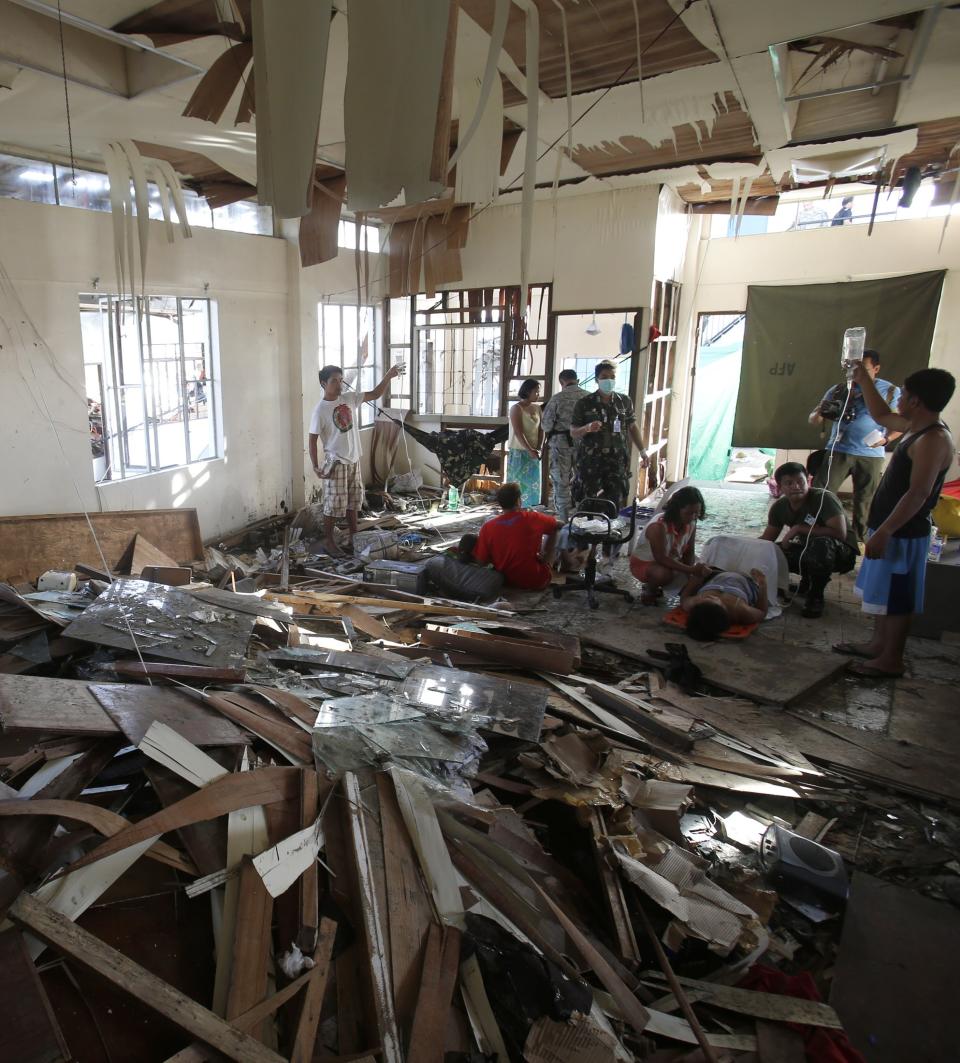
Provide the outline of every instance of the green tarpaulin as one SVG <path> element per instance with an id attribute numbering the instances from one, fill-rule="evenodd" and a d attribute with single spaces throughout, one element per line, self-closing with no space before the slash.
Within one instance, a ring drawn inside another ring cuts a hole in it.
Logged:
<path id="1" fill-rule="evenodd" d="M 733 432 L 733 446 L 799 449 L 821 446 L 820 430 L 808 423 L 808 415 L 831 385 L 843 381 L 840 358 L 844 329 L 854 326 L 866 326 L 866 346 L 881 352 L 881 376 L 899 385 L 909 373 L 927 366 L 944 276 L 944 270 L 876 280 L 805 285 L 749 286 L 738 399 Z"/>

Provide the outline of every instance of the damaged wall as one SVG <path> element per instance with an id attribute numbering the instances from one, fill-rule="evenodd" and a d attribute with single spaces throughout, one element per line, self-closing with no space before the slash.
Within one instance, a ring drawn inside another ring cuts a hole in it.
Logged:
<path id="1" fill-rule="evenodd" d="M 111 219 L 110 214 L 0 199 L 3 264 L 37 331 L 57 358 L 56 368 L 42 349 L 19 352 L 7 328 L 29 337 L 13 310 L 16 304 L 9 291 L 2 292 L 3 348 L 0 352 L 0 393 L 4 398 L 5 450 L 0 479 L 0 514 L 23 514 L 76 511 L 82 504 L 93 511 L 196 506 L 205 538 L 276 512 L 282 500 L 290 504 L 291 461 L 290 388 L 285 247 L 280 240 L 198 228 L 191 240 L 167 244 L 162 223 L 153 221 L 147 288 L 152 294 L 208 295 L 218 307 L 224 457 L 96 487 L 93 479 L 82 365 L 79 293 L 90 291 L 99 277 L 99 292 L 116 290 Z M 30 393 L 42 394 L 60 431 L 68 468 L 49 423 Z"/>
<path id="2" fill-rule="evenodd" d="M 671 418 L 671 441 L 685 440 L 698 313 L 727 313 L 745 310 L 748 284 L 792 284 L 862 280 L 939 269 L 947 270 L 929 364 L 945 368 L 960 378 L 960 229 L 954 224 L 948 229 L 941 253 L 937 250 L 943 226 L 942 217 L 879 223 L 868 238 L 866 224 L 732 238 L 707 239 L 711 217 L 693 218 L 682 295 L 678 356 L 674 380 L 675 396 Z M 668 475 L 671 480 L 682 478 L 686 454 L 676 444 L 670 448 Z M 960 421 L 960 391 L 944 412 L 944 420 L 955 427 Z M 836 362 L 840 351 L 822 351 L 823 358 Z M 797 396 L 812 408 L 820 396 Z M 955 460 L 950 476 L 957 476 L 958 465 Z"/>

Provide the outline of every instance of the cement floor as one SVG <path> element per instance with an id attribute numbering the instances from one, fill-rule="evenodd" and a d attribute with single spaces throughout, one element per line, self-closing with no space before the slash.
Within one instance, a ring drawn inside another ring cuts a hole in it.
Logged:
<path id="1" fill-rule="evenodd" d="M 899 687 L 916 691 L 916 680 L 934 683 L 939 688 L 933 693 L 949 700 L 948 688 L 960 686 L 960 646 L 933 640 L 910 637 L 907 649 L 907 674 L 903 680 L 867 681 L 844 674 L 796 704 L 795 708 L 816 717 L 884 735 L 897 733 L 895 704 Z M 873 623 L 862 614 L 853 592 L 855 572 L 833 578 L 826 591 L 827 607 L 819 621 L 801 617 L 802 599 L 794 600 L 778 618 L 765 622 L 752 638 L 768 639 L 831 653 L 832 644 L 842 641 L 865 641 L 869 636 Z M 646 607 L 609 595 L 601 596 L 599 610 L 589 610 L 584 594 L 571 593 L 556 601 L 549 592 L 532 595 L 508 591 L 508 597 L 533 622 L 572 633 L 584 632 L 616 617 L 639 630 L 662 633 L 664 641 L 677 639 L 677 632 L 663 625 L 664 606 Z M 702 542 L 719 533 L 758 535 L 763 528 L 770 499 L 765 487 L 730 485 L 702 486 L 708 517 L 702 522 L 698 538 Z M 613 574 L 619 587 L 639 592 L 639 586 L 630 574 L 626 554 L 614 563 Z"/>

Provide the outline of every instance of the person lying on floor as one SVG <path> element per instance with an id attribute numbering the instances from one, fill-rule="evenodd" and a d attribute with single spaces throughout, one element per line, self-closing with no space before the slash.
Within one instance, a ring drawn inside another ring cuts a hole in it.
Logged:
<path id="1" fill-rule="evenodd" d="M 642 584 L 641 605 L 654 605 L 663 594 L 663 588 L 677 581 L 681 576 L 708 575 L 711 569 L 695 559 L 697 522 L 705 516 L 705 504 L 701 491 L 689 486 L 675 491 L 668 499 L 662 511 L 656 514 L 639 533 L 630 560 L 630 571 Z"/>
<path id="2" fill-rule="evenodd" d="M 474 554 L 475 560 L 481 564 L 491 563 L 496 570 L 502 574 L 507 584 L 520 589 L 541 590 L 547 587 L 551 581 L 560 524 L 554 517 L 521 507 L 521 489 L 519 483 L 509 482 L 502 485 L 496 493 L 496 501 L 503 512 L 482 525 Z"/>
<path id="3" fill-rule="evenodd" d="M 810 487 L 806 468 L 798 462 L 787 462 L 778 467 L 774 475 L 781 494 L 768 511 L 767 525 L 760 538 L 775 542 L 784 551 L 790 571 L 801 576 L 799 592 L 806 597 L 801 616 L 818 619 L 824 612 L 824 591 L 832 575 L 852 571 L 859 551 L 855 532 L 847 524 L 842 505 L 836 496 L 824 489 Z M 787 531 L 779 538 L 785 526 Z"/>
<path id="4" fill-rule="evenodd" d="M 766 576 L 758 569 L 752 569 L 749 575 L 731 571 L 716 571 L 708 570 L 708 574 L 698 573 L 692 574 L 681 592 L 681 608 L 688 614 L 686 634 L 699 641 L 711 641 L 717 639 L 732 626 L 758 623 L 765 618 L 768 606 Z"/>
<path id="5" fill-rule="evenodd" d="M 425 570 L 431 589 L 444 596 L 460 601 L 489 601 L 498 597 L 504 582 L 503 575 L 491 567 L 477 562 L 474 553 L 479 537 L 471 532 L 462 536 L 458 545 L 432 558 L 426 563 Z"/>

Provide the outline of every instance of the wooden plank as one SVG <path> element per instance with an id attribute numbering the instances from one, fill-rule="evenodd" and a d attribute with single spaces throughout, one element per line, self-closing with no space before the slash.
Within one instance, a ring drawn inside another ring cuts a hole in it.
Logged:
<path id="1" fill-rule="evenodd" d="M 842 936 L 830 996 L 851 1042 L 872 1063 L 903 1063 L 907 1061 L 956 1059 L 956 981 L 955 958 L 960 950 L 960 914 L 950 905 L 923 897 L 915 891 L 855 871 L 845 912 Z"/>
<path id="2" fill-rule="evenodd" d="M 267 987 L 271 946 L 271 923 L 273 908 L 273 900 L 249 856 L 245 856 L 240 864 L 238 901 L 234 927 L 233 950 L 225 1017 L 230 1020 L 247 1011 L 264 998 Z M 262 1041 L 262 1026 L 258 1024 L 250 1029 L 251 1035 Z"/>
<path id="3" fill-rule="evenodd" d="M 163 723 L 156 721 L 151 724 L 138 747 L 146 756 L 169 769 L 196 787 L 200 787 L 229 772 L 221 764 L 205 753 L 198 747 L 187 741 L 174 730 Z"/>
<path id="4" fill-rule="evenodd" d="M 461 934 L 457 928 L 450 926 L 443 928 L 434 922 L 430 928 L 426 943 L 422 977 L 407 1052 L 407 1063 L 444 1063 L 446 1032 L 459 963 Z"/>
<path id="5" fill-rule="evenodd" d="M 390 976 L 385 957 L 387 939 L 384 912 L 381 907 L 373 879 L 367 836 L 367 826 L 357 776 L 351 772 L 345 772 L 343 779 L 343 790 L 347 805 L 347 835 L 357 879 L 363 933 L 370 972 L 378 1028 L 384 1063 L 402 1063 L 403 1053 L 398 1031 Z"/>
<path id="6" fill-rule="evenodd" d="M 137 577 L 141 576 L 144 567 L 178 568 L 177 563 L 161 550 L 155 546 L 144 536 L 138 533 L 133 538 L 125 551 L 114 567 L 117 572 Z"/>
<path id="7" fill-rule="evenodd" d="M 765 704 L 789 705 L 829 682 L 846 669 L 845 659 L 803 646 L 777 641 L 760 633 L 732 644 L 721 641 L 710 644 L 688 644 L 690 659 L 702 670 L 706 681 L 720 688 Z M 648 649 L 661 649 L 667 635 L 633 628 L 620 622 L 603 624 L 581 636 L 583 642 L 611 651 L 653 667 L 663 667 L 663 662 L 649 656 Z"/>
<path id="8" fill-rule="evenodd" d="M 26 676 L 0 675 L 0 728 L 3 732 L 40 731 L 49 734 L 69 734 L 77 736 L 119 736 L 120 730 L 90 691 L 88 684 L 80 681 Z"/>
<path id="9" fill-rule="evenodd" d="M 689 750 L 693 745 L 693 741 L 688 732 L 672 726 L 659 718 L 648 703 L 600 682 L 581 682 L 580 683 L 588 695 L 602 707 L 627 720 L 632 727 L 663 745 L 683 751 Z"/>
<path id="10" fill-rule="evenodd" d="M 34 581 L 46 570 L 72 570 L 77 562 L 102 570 L 103 563 L 84 513 L 80 513 L 0 517 L 0 580 L 14 585 Z M 183 508 L 92 513 L 89 517 L 108 565 L 112 570 L 129 545 L 134 535 L 142 534 L 158 545 L 179 564 L 203 560 L 203 546 L 196 509 Z"/>
<path id="11" fill-rule="evenodd" d="M 245 669 L 170 662 L 129 660 L 124 659 L 112 662 L 111 667 L 116 674 L 134 677 L 169 678 L 184 680 L 200 680 L 205 682 L 228 683 L 242 683 L 245 679 Z"/>
<path id="12" fill-rule="evenodd" d="M 238 1029 L 247 1032 L 274 1013 L 286 1003 L 292 999 L 314 975 L 314 971 L 310 970 L 301 975 L 281 990 L 257 1004 L 246 1012 L 232 1019 L 230 1024 Z M 195 1042 L 169 1058 L 163 1063 L 206 1063 L 217 1059 L 219 1054 L 199 1042 Z"/>
<path id="13" fill-rule="evenodd" d="M 293 799 L 299 784 L 299 774 L 296 768 L 266 767 L 253 771 L 230 774 L 217 779 L 178 802 L 142 820 L 116 835 L 70 866 L 71 871 L 154 835 L 163 834 L 194 823 L 214 819 L 227 813 L 252 806 Z"/>
<path id="14" fill-rule="evenodd" d="M 402 602 L 388 598 L 318 592 L 296 591 L 289 594 L 267 592 L 267 599 L 283 602 L 296 608 L 312 605 L 327 612 L 338 613 L 340 605 L 352 605 L 393 610 L 402 609 L 409 612 L 460 617 L 468 619 L 510 620 L 514 615 L 505 611 L 471 605 L 459 606 L 433 603 L 428 599 L 409 602 L 405 597 Z"/>
<path id="15" fill-rule="evenodd" d="M 572 653 L 533 640 L 511 638 L 479 632 L 460 630 L 456 631 L 427 629 L 420 633 L 420 645 L 447 650 L 457 650 L 490 660 L 507 663 L 526 670 L 535 660 L 538 670 L 568 674 L 577 666 Z"/>
<path id="16" fill-rule="evenodd" d="M 0 934 L 0 999 L 5 1002 L 3 1020 L 0 1024 L 0 1059 L 15 1063 L 58 1063 L 71 1059 L 71 1054 L 63 1037 L 35 966 L 26 951 L 21 933 L 13 927 Z"/>
<path id="17" fill-rule="evenodd" d="M 386 881 L 387 924 L 389 933 L 392 981 L 397 1020 L 401 1035 L 406 1044 L 414 1015 L 428 930 L 434 923 L 429 898 L 422 880 L 415 852 L 397 802 L 396 795 L 388 776 L 378 772 L 376 780 L 379 795 Z"/>
<path id="18" fill-rule="evenodd" d="M 261 705 L 252 699 L 241 701 L 241 696 L 236 695 L 203 693 L 202 697 L 207 704 L 238 724 L 257 735 L 301 765 L 311 763 L 313 758 L 311 738 L 303 730 L 290 724 L 285 720 L 281 723 L 261 709 Z"/>
<path id="19" fill-rule="evenodd" d="M 37 798 L 27 800 L 0 800 L 0 818 L 14 816 L 50 816 L 61 821 L 80 822 L 92 827 L 101 835 L 109 838 L 130 826 L 130 822 L 122 816 L 108 809 L 88 802 Z M 173 847 L 163 842 L 156 842 L 146 854 L 158 862 L 193 876 L 198 874 L 197 868 Z"/>
<path id="20" fill-rule="evenodd" d="M 290 1063 L 311 1063 L 314 1057 L 314 1051 L 324 998 L 332 962 L 332 954 L 337 928 L 335 921 L 324 918 L 320 926 L 317 947 L 313 954 L 314 966 L 304 997 L 302 1009 L 294 1036 Z"/>
<path id="21" fill-rule="evenodd" d="M 609 864 L 606 859 L 606 828 L 601 812 L 593 807 L 588 814 L 588 824 L 593 840 L 595 860 L 601 883 L 604 899 L 614 932 L 618 955 L 628 966 L 639 964 L 640 955 L 629 911 L 627 907 L 620 876 Z"/>
<path id="22" fill-rule="evenodd" d="M 44 848 L 52 836 L 57 824 L 55 818 L 24 821 L 13 820 L 0 822 L 0 865 L 8 873 L 0 876 L 0 915 L 6 912 L 7 907 L 24 888 L 46 868 Z M 114 756 L 118 743 L 107 739 L 102 739 L 43 787 L 38 790 L 33 797 L 44 799 L 74 799 L 98 775 Z"/>
<path id="23" fill-rule="evenodd" d="M 415 638 L 399 630 L 394 630 L 376 618 L 372 616 L 359 606 L 347 604 L 337 608 L 337 614 L 350 620 L 356 628 L 375 639 L 381 639 L 391 642 L 400 642 L 412 645 L 416 642 Z"/>
<path id="24" fill-rule="evenodd" d="M 310 954 L 316 949 L 319 924 L 319 871 L 316 859 L 314 859 L 298 881 L 300 916 L 300 926 L 296 941 L 303 952 Z M 319 780 L 316 770 L 312 768 L 305 768 L 301 776 L 300 803 L 300 827 L 305 828 L 316 821 L 320 813 Z"/>
<path id="25" fill-rule="evenodd" d="M 59 952 L 101 975 L 114 985 L 232 1059 L 246 1063 L 282 1063 L 282 1058 L 251 1037 L 222 1020 L 187 996 L 89 933 L 50 909 L 46 905 L 24 892 L 10 909 L 10 917 L 16 924 L 24 927 Z"/>
<path id="26" fill-rule="evenodd" d="M 235 724 L 204 704 L 174 688 L 115 683 L 90 685 L 89 690 L 132 745 L 139 745 L 153 722 L 163 723 L 185 740 L 196 746 L 240 745 L 249 743 L 249 736 Z"/>
<path id="27" fill-rule="evenodd" d="M 180 827 L 177 832 L 184 847 L 202 876 L 210 875 L 222 869 L 226 862 L 226 837 L 222 824 L 216 821 L 202 821 Z M 167 808 L 196 791 L 194 787 L 167 769 L 157 764 L 146 764 L 143 770 L 162 805 Z"/>

